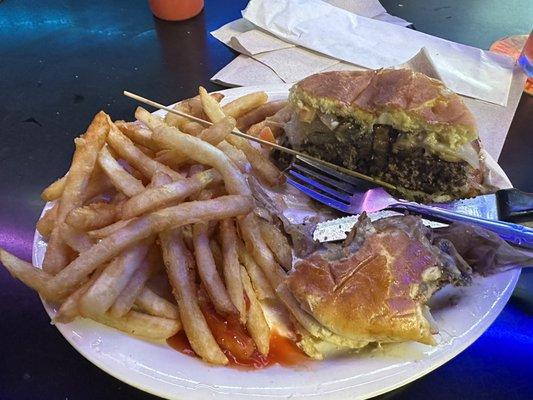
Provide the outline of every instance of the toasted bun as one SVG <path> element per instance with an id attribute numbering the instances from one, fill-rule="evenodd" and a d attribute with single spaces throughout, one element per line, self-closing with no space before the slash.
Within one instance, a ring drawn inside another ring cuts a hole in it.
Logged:
<path id="1" fill-rule="evenodd" d="M 297 264 L 287 279 L 288 287 L 303 308 L 311 314 L 322 324 L 336 334 L 355 340 L 374 342 L 398 342 L 411 340 L 429 344 L 434 344 L 429 321 L 424 315 L 425 303 L 437 287 L 436 283 L 441 277 L 439 254 L 423 236 L 420 219 L 410 216 L 400 220 L 405 226 L 405 230 L 390 224 L 379 231 L 368 235 L 356 252 L 348 252 L 335 260 L 330 254 L 317 252 Z"/>
<path id="2" fill-rule="evenodd" d="M 476 140 L 478 136 L 474 117 L 457 94 L 446 88 L 442 82 L 431 78 L 423 74 L 406 69 L 383 69 L 363 71 L 337 71 L 321 73 L 309 76 L 296 84 L 291 89 L 290 100 L 293 106 L 305 113 L 314 110 L 346 117 L 351 117 L 364 124 L 371 126 L 377 123 L 389 125 L 398 130 L 405 132 L 419 132 L 429 136 L 439 144 L 454 150 L 466 143 Z"/>

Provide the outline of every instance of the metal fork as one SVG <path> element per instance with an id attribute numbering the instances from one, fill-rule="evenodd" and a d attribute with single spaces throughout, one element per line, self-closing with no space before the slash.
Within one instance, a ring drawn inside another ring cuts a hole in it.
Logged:
<path id="1" fill-rule="evenodd" d="M 517 224 L 502 221 L 485 219 L 455 212 L 441 208 L 397 199 L 381 188 L 306 159 L 297 157 L 287 171 L 287 182 L 316 200 L 328 206 L 347 214 L 359 214 L 363 212 L 374 212 L 384 210 L 406 211 L 425 216 L 426 218 L 448 223 L 456 221 L 474 224 L 496 233 L 503 239 L 513 244 L 528 248 L 533 248 L 533 229 Z"/>

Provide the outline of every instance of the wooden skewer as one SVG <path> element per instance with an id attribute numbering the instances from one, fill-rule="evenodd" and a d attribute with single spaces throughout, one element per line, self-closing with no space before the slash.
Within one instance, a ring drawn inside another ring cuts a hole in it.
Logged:
<path id="1" fill-rule="evenodd" d="M 320 159 L 295 150 L 258 138 L 254 136 L 243 133 L 236 129 L 233 129 L 231 133 L 235 135 L 273 148 L 285 153 L 307 159 L 353 177 L 368 181 L 392 190 L 397 190 L 396 186 L 378 179 L 337 165 Z M 213 123 L 172 108 L 148 99 L 128 91 L 124 91 L 123 94 L 128 97 L 156 108 L 161 109 L 173 114 L 184 117 L 201 124 L 205 126 L 211 126 Z"/>

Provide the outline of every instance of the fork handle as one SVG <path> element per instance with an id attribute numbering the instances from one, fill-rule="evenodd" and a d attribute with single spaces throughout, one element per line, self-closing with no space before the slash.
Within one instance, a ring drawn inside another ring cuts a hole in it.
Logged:
<path id="1" fill-rule="evenodd" d="M 401 202 L 390 206 L 389 208 L 394 209 L 406 210 L 413 213 L 420 214 L 440 220 L 444 222 L 453 222 L 455 221 L 468 223 L 476 225 L 493 232 L 497 234 L 506 241 L 525 248 L 533 249 L 533 229 L 525 226 L 513 223 L 495 220 L 491 220 L 479 218 L 464 214 L 456 213 L 444 209 L 408 202 Z"/>

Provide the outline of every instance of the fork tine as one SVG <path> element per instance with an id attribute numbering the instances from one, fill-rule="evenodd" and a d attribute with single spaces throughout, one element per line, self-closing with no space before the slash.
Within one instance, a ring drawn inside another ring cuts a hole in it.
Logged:
<path id="1" fill-rule="evenodd" d="M 337 191 L 312 179 L 293 170 L 289 170 L 289 174 L 293 176 L 306 183 L 312 187 L 324 192 L 337 198 L 348 203 L 350 202 L 350 196 L 343 193 Z"/>
<path id="2" fill-rule="evenodd" d="M 293 163 L 292 166 L 293 168 L 298 170 L 308 176 L 311 176 L 334 187 L 338 188 L 347 193 L 351 195 L 358 191 L 354 186 L 347 182 L 341 181 L 336 178 L 332 178 L 313 169 L 305 167 L 305 166 Z"/>
<path id="3" fill-rule="evenodd" d="M 357 178 L 343 173 L 333 169 L 325 165 L 319 164 L 309 159 L 297 156 L 296 155 L 296 159 L 301 162 L 310 165 L 316 169 L 321 171 L 342 181 L 356 186 L 358 191 L 363 191 L 378 186 L 378 185 Z"/>
<path id="4" fill-rule="evenodd" d="M 287 178 L 287 182 L 298 189 L 306 194 L 310 197 L 320 202 L 333 208 L 345 213 L 348 213 L 349 208 L 346 204 L 320 193 L 288 177 Z"/>

